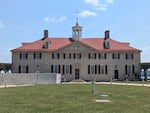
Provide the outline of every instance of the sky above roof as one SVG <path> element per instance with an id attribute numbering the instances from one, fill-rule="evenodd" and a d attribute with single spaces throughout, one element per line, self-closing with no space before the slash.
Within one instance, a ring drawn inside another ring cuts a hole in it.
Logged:
<path id="1" fill-rule="evenodd" d="M 149 37 L 150 27 L 149 28 L 150 20 L 150 14 L 147 12 L 150 11 L 150 0 L 91 0 L 1 0 L 0 7 L 0 40 L 1 38 L 0 45 L 0 62 L 11 63 L 11 54 L 10 50 L 16 48 L 20 46 L 22 42 L 31 42 L 39 39 L 43 37 L 43 30 L 45 29 L 49 30 L 49 37 L 71 37 L 72 35 L 71 27 L 75 25 L 76 21 L 76 16 L 77 14 L 79 19 L 79 23 L 83 28 L 82 37 L 92 38 L 99 37 L 104 37 L 104 30 L 110 30 L 110 35 L 112 39 L 123 42 L 129 42 L 131 46 L 142 50 L 141 59 L 142 62 L 150 62 L 150 41 Z"/>

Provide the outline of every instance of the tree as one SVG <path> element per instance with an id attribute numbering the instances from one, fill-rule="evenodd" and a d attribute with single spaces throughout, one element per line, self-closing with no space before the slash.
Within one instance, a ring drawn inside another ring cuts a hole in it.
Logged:
<path id="1" fill-rule="evenodd" d="M 0 71 L 3 70 L 5 71 L 5 73 L 10 70 L 11 70 L 11 64 L 6 64 L 2 63 L 1 65 L 0 63 Z"/>

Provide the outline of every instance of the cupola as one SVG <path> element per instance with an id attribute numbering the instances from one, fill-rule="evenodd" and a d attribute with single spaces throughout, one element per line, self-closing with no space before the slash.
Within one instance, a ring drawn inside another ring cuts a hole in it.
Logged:
<path id="1" fill-rule="evenodd" d="M 82 36 L 82 26 L 79 26 L 78 21 L 78 17 L 76 18 L 76 22 L 75 26 L 72 27 L 72 39 L 75 41 L 81 40 L 80 39 Z"/>

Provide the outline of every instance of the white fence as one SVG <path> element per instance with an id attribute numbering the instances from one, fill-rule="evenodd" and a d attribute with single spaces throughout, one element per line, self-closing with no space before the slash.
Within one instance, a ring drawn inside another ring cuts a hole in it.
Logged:
<path id="1" fill-rule="evenodd" d="M 61 74 L 49 73 L 14 73 L 10 74 L 0 74 L 0 85 L 6 85 L 4 86 L 9 85 L 29 85 L 44 84 L 57 84 L 61 83 Z"/>

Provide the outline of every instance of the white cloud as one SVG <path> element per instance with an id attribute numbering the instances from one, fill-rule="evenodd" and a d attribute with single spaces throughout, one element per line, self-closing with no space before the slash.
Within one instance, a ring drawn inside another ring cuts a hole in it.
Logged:
<path id="1" fill-rule="evenodd" d="M 55 17 L 44 17 L 44 21 L 47 22 L 54 22 L 56 20 Z"/>
<path id="2" fill-rule="evenodd" d="M 100 0 L 84 0 L 85 3 L 87 3 L 91 4 L 98 9 L 102 10 L 106 10 L 107 5 L 106 4 L 102 4 L 101 5 Z"/>
<path id="3" fill-rule="evenodd" d="M 105 0 L 105 5 L 103 2 L 102 4 L 100 0 L 84 0 L 84 3 L 87 3 L 93 5 L 96 9 L 101 10 L 106 10 L 107 9 L 107 5 L 110 4 L 114 3 L 114 0 Z"/>
<path id="4" fill-rule="evenodd" d="M 60 17 L 59 18 L 59 22 L 62 22 L 68 18 L 66 16 L 62 16 Z"/>
<path id="5" fill-rule="evenodd" d="M 99 5 L 99 0 L 84 0 L 85 3 L 89 3 L 95 6 Z"/>
<path id="6" fill-rule="evenodd" d="M 82 17 L 95 16 L 97 16 L 97 13 L 89 11 L 90 10 L 85 10 L 80 13 L 78 15 Z"/>
<path id="7" fill-rule="evenodd" d="M 51 17 L 47 16 L 46 18 L 45 16 L 43 20 L 46 22 L 62 22 L 68 18 L 66 16 L 62 16 L 57 18 L 55 17 Z"/>
<path id="8" fill-rule="evenodd" d="M 97 7 L 97 9 L 104 10 L 108 9 L 107 8 L 107 5 L 103 4 L 101 4 L 101 5 Z"/>
<path id="9" fill-rule="evenodd" d="M 49 21 L 53 22 L 57 19 L 54 17 L 53 17 L 49 19 L 51 20 Z"/>
<path id="10" fill-rule="evenodd" d="M 113 0 L 106 0 L 106 3 L 111 4 L 115 1 Z"/>
<path id="11" fill-rule="evenodd" d="M 0 29 L 5 28 L 5 27 L 2 21 L 0 19 Z"/>
<path id="12" fill-rule="evenodd" d="M 44 17 L 44 21 L 47 22 L 49 21 L 49 17 Z"/>

